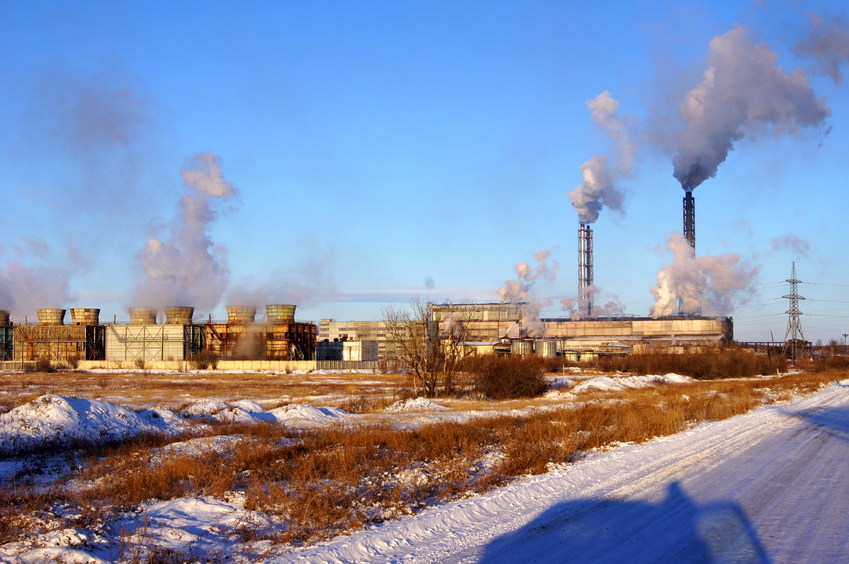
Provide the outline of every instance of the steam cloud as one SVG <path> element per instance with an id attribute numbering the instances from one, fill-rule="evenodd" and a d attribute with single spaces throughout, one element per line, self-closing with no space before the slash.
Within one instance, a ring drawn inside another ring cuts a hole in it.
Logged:
<path id="1" fill-rule="evenodd" d="M 29 266 L 17 260 L 6 265 L 0 272 L 0 309 L 8 309 L 15 320 L 20 323 L 24 321 L 24 316 L 32 316 L 37 308 L 61 307 L 72 299 L 69 289 L 69 272 L 62 267 L 45 265 L 37 266 Z"/>
<path id="2" fill-rule="evenodd" d="M 789 233 L 779 237 L 775 237 L 770 240 L 770 247 L 773 251 L 788 250 L 792 251 L 797 256 L 802 257 L 806 257 L 810 255 L 812 248 L 811 244 L 807 241 Z"/>
<path id="3" fill-rule="evenodd" d="M 682 311 L 691 312 L 703 310 L 707 313 L 726 315 L 732 312 L 735 302 L 745 299 L 748 286 L 759 271 L 759 267 L 752 267 L 742 262 L 737 254 L 695 257 L 694 251 L 682 234 L 676 233 L 669 237 L 666 248 L 673 253 L 672 264 L 660 270 L 657 275 L 658 284 L 651 289 L 656 301 L 649 312 L 653 318 L 674 314 L 680 299 Z"/>
<path id="4" fill-rule="evenodd" d="M 618 104 L 606 90 L 586 103 L 591 112 L 591 118 L 594 123 L 606 131 L 616 148 L 616 158 L 611 162 L 606 156 L 595 155 L 581 165 L 583 182 L 572 191 L 569 195 L 573 208 L 577 211 L 580 224 L 595 223 L 603 206 L 622 213 L 623 196 L 617 185 L 618 181 L 632 173 L 637 146 L 632 140 L 628 130 L 627 122 L 617 114 Z"/>
<path id="5" fill-rule="evenodd" d="M 675 176 L 686 190 L 691 190 L 715 175 L 719 166 L 727 157 L 734 144 L 748 133 L 771 133 L 795 132 L 799 127 L 820 127 L 830 115 L 830 111 L 822 100 L 817 100 L 803 72 L 799 68 L 791 74 L 785 74 L 782 68 L 776 64 L 777 55 L 765 44 L 755 44 L 746 28 L 739 27 L 713 39 L 710 44 L 709 68 L 704 72 L 702 81 L 686 95 L 680 107 L 680 113 L 685 125 L 677 140 L 677 154 L 673 160 Z"/>
<path id="6" fill-rule="evenodd" d="M 809 36 L 797 44 L 796 48 L 797 54 L 813 56 L 819 66 L 818 70 L 821 74 L 831 77 L 836 84 L 842 84 L 843 74 L 840 66 L 849 62 L 849 23 L 846 19 L 839 16 L 835 16 L 826 21 L 818 17 L 811 17 L 812 28 Z"/>
<path id="7" fill-rule="evenodd" d="M 140 258 L 147 277 L 137 290 L 135 297 L 135 304 L 161 308 L 168 305 L 191 305 L 207 310 L 213 309 L 219 302 L 228 282 L 229 270 L 223 250 L 215 246 L 209 234 L 209 227 L 216 217 L 213 207 L 214 201 L 227 199 L 236 195 L 236 189 L 224 178 L 221 168 L 221 159 L 215 154 L 206 152 L 196 154 L 190 159 L 182 172 L 182 179 L 188 190 L 180 200 L 181 215 L 172 227 L 171 239 L 167 243 L 153 236 L 149 239 Z"/>
<path id="8" fill-rule="evenodd" d="M 515 264 L 514 268 L 516 275 L 516 279 L 505 281 L 504 286 L 498 290 L 502 302 L 521 303 L 526 301 L 525 315 L 521 322 L 521 328 L 507 335 L 511 337 L 526 336 L 541 336 L 544 331 L 544 326 L 540 319 L 540 311 L 543 304 L 534 298 L 532 292 L 537 282 L 541 280 L 549 282 L 555 281 L 559 265 L 557 261 L 551 260 L 549 251 L 544 250 L 534 253 L 535 267 L 524 261 Z"/>
<path id="9" fill-rule="evenodd" d="M 580 306 L 582 302 L 581 298 L 585 296 L 593 298 L 593 316 L 611 316 L 625 314 L 625 307 L 621 302 L 619 297 L 614 294 L 610 294 L 607 302 L 602 304 L 598 303 L 598 296 L 602 295 L 602 289 L 595 285 L 591 285 L 584 289 L 581 289 L 582 294 L 577 297 L 565 298 L 561 300 L 562 309 L 567 312 L 572 320 L 580 320 L 586 318 L 586 312 Z"/>

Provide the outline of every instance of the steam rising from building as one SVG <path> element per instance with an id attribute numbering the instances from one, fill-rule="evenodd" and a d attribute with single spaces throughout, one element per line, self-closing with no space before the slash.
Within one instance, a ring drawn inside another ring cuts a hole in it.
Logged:
<path id="1" fill-rule="evenodd" d="M 682 312 L 702 311 L 715 315 L 726 315 L 732 312 L 735 302 L 743 301 L 750 292 L 747 288 L 759 271 L 759 267 L 753 267 L 743 262 L 737 254 L 696 257 L 694 250 L 681 234 L 672 234 L 667 243 L 667 248 L 672 254 L 672 264 L 660 270 L 657 275 L 657 285 L 651 288 L 656 300 L 649 313 L 653 317 L 671 316 L 679 307 Z"/>
<path id="2" fill-rule="evenodd" d="M 686 191 L 692 191 L 708 178 L 715 176 L 719 166 L 727 157 L 735 142 L 750 134 L 794 132 L 802 127 L 821 127 L 831 113 L 823 101 L 817 99 L 801 68 L 788 75 L 776 62 L 777 56 L 767 45 L 755 43 L 746 27 L 738 27 L 713 39 L 710 44 L 709 67 L 704 73 L 702 81 L 686 95 L 680 106 L 680 114 L 685 126 L 677 138 L 677 153 L 673 160 L 675 177 Z"/>
<path id="3" fill-rule="evenodd" d="M 3 309 L 8 310 L 17 321 L 22 322 L 25 317 L 33 318 L 36 309 L 48 306 L 59 306 L 69 302 L 72 298 L 69 288 L 69 272 L 60 266 L 48 265 L 28 266 L 18 261 L 7 264 L 0 272 L 0 303 Z"/>
<path id="4" fill-rule="evenodd" d="M 543 305 L 533 294 L 533 290 L 538 281 L 553 282 L 557 277 L 558 261 L 550 260 L 550 251 L 544 250 L 534 254 L 535 266 L 531 266 L 528 262 L 520 262 L 513 265 L 517 277 L 513 280 L 507 280 L 499 291 L 502 302 L 515 303 L 527 303 L 525 310 L 525 317 L 521 320 L 520 335 L 508 335 L 512 337 L 525 336 L 541 336 L 544 331 L 544 326 L 540 319 L 540 311 Z"/>
<path id="5" fill-rule="evenodd" d="M 229 270 L 223 250 L 214 244 L 209 233 L 210 226 L 216 217 L 215 201 L 232 198 L 236 193 L 234 186 L 225 180 L 221 167 L 221 160 L 217 155 L 207 152 L 194 155 L 187 163 L 181 174 L 187 191 L 180 200 L 181 214 L 172 226 L 170 239 L 166 242 L 154 236 L 148 240 L 140 259 L 146 275 L 145 281 L 138 287 L 135 297 L 135 304 L 162 308 L 167 305 L 192 304 L 202 309 L 211 310 L 217 305 L 228 283 Z"/>

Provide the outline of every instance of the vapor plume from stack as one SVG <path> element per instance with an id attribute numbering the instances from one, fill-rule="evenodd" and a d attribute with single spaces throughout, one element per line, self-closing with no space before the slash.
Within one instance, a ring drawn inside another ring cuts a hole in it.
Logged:
<path id="1" fill-rule="evenodd" d="M 811 19 L 811 31 L 805 39 L 798 42 L 796 48 L 797 54 L 813 56 L 818 65 L 818 72 L 829 77 L 837 84 L 841 84 L 843 79 L 843 73 L 840 67 L 849 63 L 849 21 L 840 16 L 833 16 L 826 19 L 814 15 Z"/>
<path id="2" fill-rule="evenodd" d="M 526 303 L 525 316 L 521 321 L 521 335 L 510 335 L 514 336 L 541 336 L 544 331 L 544 326 L 540 319 L 540 311 L 543 305 L 533 294 L 534 287 L 540 280 L 550 282 L 556 279 L 558 265 L 557 261 L 551 260 L 549 251 L 543 250 L 534 254 L 535 266 L 531 266 L 528 262 L 520 262 L 513 265 L 517 277 L 513 280 L 507 280 L 499 290 L 499 294 L 502 302 L 517 303 Z"/>
<path id="3" fill-rule="evenodd" d="M 710 44 L 709 67 L 704 73 L 702 81 L 686 95 L 680 106 L 680 114 L 685 126 L 676 139 L 677 153 L 673 159 L 674 175 L 685 191 L 692 191 L 708 178 L 715 176 L 719 166 L 727 157 L 734 144 L 748 134 L 796 132 L 799 128 L 822 126 L 831 113 L 823 101 L 817 99 L 803 71 L 799 69 L 787 75 L 776 62 L 777 56 L 767 45 L 755 43 L 746 28 L 739 27 L 713 39 Z"/>
<path id="4" fill-rule="evenodd" d="M 235 187 L 224 179 L 219 156 L 206 152 L 193 155 L 182 172 L 182 178 L 187 190 L 180 202 L 181 214 L 172 226 L 170 240 L 163 241 L 156 237 L 150 237 L 140 258 L 147 278 L 137 289 L 135 300 L 138 305 L 161 307 L 168 305 L 194 305 L 202 309 L 211 310 L 218 304 L 229 280 L 229 269 L 222 249 L 215 246 L 208 231 L 215 218 L 214 201 L 232 198 L 236 193 Z"/>
<path id="5" fill-rule="evenodd" d="M 593 122 L 605 131 L 614 144 L 615 159 L 610 160 L 604 155 L 595 155 L 581 165 L 583 181 L 568 195 L 578 215 L 579 224 L 590 224 L 596 222 L 602 209 L 606 207 L 622 214 L 623 196 L 618 186 L 618 182 L 632 173 L 637 147 L 629 135 L 628 120 L 617 115 L 618 102 L 606 91 L 587 102 Z"/>
<path id="6" fill-rule="evenodd" d="M 667 248 L 673 255 L 672 264 L 660 270 L 657 275 L 657 284 L 651 289 L 656 301 L 650 312 L 651 317 L 659 317 L 671 315 L 676 312 L 676 307 L 685 312 L 701 311 L 716 315 L 726 315 L 732 312 L 735 303 L 746 298 L 748 287 L 760 269 L 742 262 L 737 254 L 696 257 L 693 249 L 685 238 L 679 234 L 672 234 L 667 243 Z"/>
<path id="7" fill-rule="evenodd" d="M 618 103 L 606 90 L 587 103 L 592 121 L 606 132 L 614 147 L 614 157 L 611 161 L 604 155 L 595 155 L 581 165 L 583 182 L 568 195 L 578 215 L 579 228 L 578 295 L 576 299 L 579 306 L 581 318 L 593 317 L 593 297 L 597 290 L 590 292 L 590 287 L 595 288 L 593 278 L 593 258 L 592 231 L 590 224 L 596 222 L 602 209 L 607 207 L 622 214 L 623 196 L 618 184 L 621 179 L 632 174 L 637 147 L 629 133 L 628 120 L 617 115 Z M 568 309 L 564 301 L 564 309 Z"/>

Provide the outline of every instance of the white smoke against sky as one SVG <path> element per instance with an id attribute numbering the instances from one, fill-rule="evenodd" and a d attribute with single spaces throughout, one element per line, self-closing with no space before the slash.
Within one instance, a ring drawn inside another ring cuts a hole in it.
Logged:
<path id="1" fill-rule="evenodd" d="M 700 83 L 687 93 L 679 108 L 684 127 L 677 137 L 677 152 L 673 160 L 675 177 L 685 189 L 693 189 L 707 179 L 716 175 L 719 165 L 724 162 L 735 143 L 747 135 L 769 133 L 776 134 L 793 133 L 802 128 L 822 127 L 831 113 L 823 100 L 817 99 L 803 71 L 799 68 L 788 74 L 776 63 L 777 55 L 765 44 L 755 42 L 747 28 L 738 27 L 711 40 L 709 51 L 709 65 Z"/>
<path id="2" fill-rule="evenodd" d="M 180 200 L 181 213 L 172 226 L 170 239 L 166 242 L 154 236 L 148 240 L 140 258 L 146 277 L 136 290 L 134 305 L 160 308 L 172 305 L 186 305 L 210 312 L 218 303 L 229 281 L 229 270 L 224 249 L 215 245 L 211 238 L 209 230 L 217 215 L 215 208 L 216 202 L 234 197 L 236 193 L 235 187 L 225 179 L 221 167 L 221 158 L 212 153 L 204 152 L 193 155 L 182 171 L 182 178 L 187 190 Z"/>
<path id="3" fill-rule="evenodd" d="M 602 155 L 594 155 L 581 165 L 582 181 L 569 195 L 573 207 L 578 214 L 579 223 L 586 224 L 597 222 L 601 209 L 606 207 L 619 213 L 623 212 L 623 196 L 618 184 L 621 179 L 632 175 L 637 147 L 629 132 L 629 119 L 618 115 L 618 103 L 607 90 L 600 94 L 587 102 L 592 121 L 607 133 L 614 146 L 614 157 L 610 159 Z"/>
<path id="4" fill-rule="evenodd" d="M 661 317 L 677 313 L 680 300 L 681 310 L 688 313 L 699 311 L 708 315 L 729 315 L 733 311 L 735 304 L 744 302 L 752 293 L 748 288 L 759 271 L 759 267 L 751 266 L 734 253 L 725 255 L 696 257 L 694 251 L 682 234 L 676 232 L 667 240 L 667 248 L 672 254 L 672 263 L 657 273 L 657 284 L 651 290 L 656 300 L 650 311 L 651 317 Z"/>
<path id="5" fill-rule="evenodd" d="M 796 54 L 813 57 L 818 65 L 817 72 L 830 78 L 837 84 L 842 84 L 843 74 L 841 67 L 849 63 L 849 23 L 844 17 L 837 15 L 827 19 L 817 16 L 810 16 L 811 26 L 810 33 L 796 44 Z"/>
<path id="6" fill-rule="evenodd" d="M 502 302 L 517 303 L 526 303 L 524 317 L 521 322 L 521 330 L 522 336 L 541 336 L 544 332 L 544 326 L 540 319 L 540 313 L 543 303 L 535 297 L 534 288 L 540 281 L 551 282 L 557 278 L 558 262 L 550 258 L 550 251 L 544 250 L 534 254 L 535 266 L 524 261 L 514 264 L 515 279 L 505 281 L 504 285 L 498 292 Z"/>

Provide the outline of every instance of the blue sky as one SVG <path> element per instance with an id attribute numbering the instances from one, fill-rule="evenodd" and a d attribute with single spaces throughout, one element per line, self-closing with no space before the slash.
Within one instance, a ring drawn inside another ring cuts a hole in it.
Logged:
<path id="1" fill-rule="evenodd" d="M 832 2 L 673 2 L 371 2 L 6 2 L 0 3 L 0 191 L 0 275 L 9 309 L 30 314 L 38 307 L 101 307 L 101 319 L 122 318 L 145 274 L 140 258 L 150 237 L 168 241 L 186 191 L 180 174 L 193 154 L 214 152 L 236 195 L 211 202 L 207 226 L 211 252 L 230 274 L 218 304 L 196 313 L 222 318 L 224 304 L 250 299 L 299 304 L 298 318 L 379 319 L 385 303 L 405 303 L 413 296 L 442 301 L 498 301 L 498 289 L 515 275 L 512 266 L 545 249 L 559 265 L 556 278 L 532 288 L 546 316 L 564 315 L 559 301 L 577 294 L 577 217 L 567 196 L 581 181 L 581 164 L 594 155 L 612 154 L 612 143 L 590 118 L 587 102 L 607 90 L 631 122 L 640 151 L 633 173 L 617 182 L 624 197 L 622 214 L 604 208 L 595 225 L 595 282 L 606 296 L 616 296 L 629 314 L 648 314 L 657 272 L 672 260 L 664 245 L 672 233 L 681 231 L 681 187 L 672 175 L 672 152 L 650 134 L 660 129 L 674 136 L 681 97 L 703 79 L 710 40 L 743 25 L 757 42 L 768 44 L 786 74 L 799 68 L 831 113 L 823 127 L 738 139 L 716 175 L 695 190 L 698 256 L 736 255 L 758 273 L 734 299 L 735 337 L 745 341 L 784 338 L 791 261 L 797 261 L 805 337 L 827 341 L 849 331 L 849 269 L 845 255 L 849 97 L 846 85 L 821 74 L 793 46 L 811 30 L 811 15 L 842 23 L 848 15 Z M 36 283 L 12 284 L 29 276 L 55 282 L 56 295 L 35 292 Z"/>

